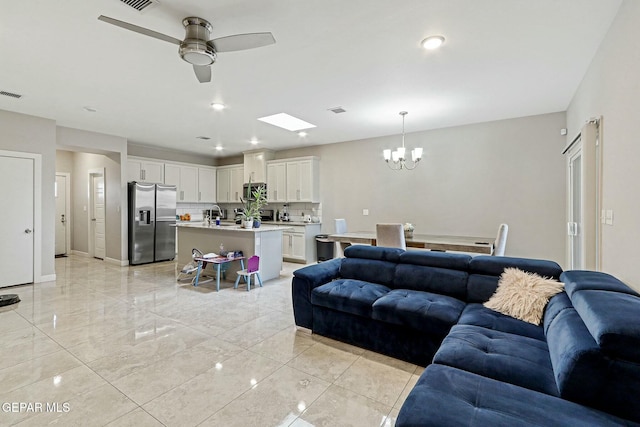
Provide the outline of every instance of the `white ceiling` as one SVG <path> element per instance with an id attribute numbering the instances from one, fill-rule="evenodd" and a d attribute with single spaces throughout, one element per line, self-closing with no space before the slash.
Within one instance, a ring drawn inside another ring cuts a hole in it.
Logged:
<path id="1" fill-rule="evenodd" d="M 25 95 L 21 100 L 0 96 L 0 109 L 55 119 L 59 125 L 126 137 L 131 142 L 214 156 L 236 154 L 254 147 L 248 142 L 253 136 L 260 141 L 259 147 L 279 149 L 352 140 L 401 133 L 400 110 L 407 110 L 406 128 L 408 132 L 565 110 L 618 9 L 621 0 L 215 0 L 162 0 L 160 5 L 141 14 L 116 0 L 0 0 L 0 89 Z M 209 20 L 214 27 L 212 38 L 247 32 L 271 31 L 278 43 L 258 49 L 220 54 L 212 69 L 212 83 L 198 84 L 190 65 L 178 58 L 177 46 L 97 21 L 98 15 L 105 15 L 183 39 L 182 17 L 197 16 Z M 317 125 L 306 138 L 258 121 L 258 117 L 285 112 Z M 439 51 L 429 52 L 420 48 L 420 40 L 431 34 L 443 34 L 447 40 Z M 211 102 L 222 102 L 229 107 L 220 113 L 210 108 Z M 340 105 L 348 111 L 339 115 L 326 110 Z M 211 141 L 199 141 L 196 136 L 211 136 Z M 225 148 L 219 153 L 213 149 L 217 143 Z M 85 105 L 96 109 L 95 114 L 84 110 Z"/>

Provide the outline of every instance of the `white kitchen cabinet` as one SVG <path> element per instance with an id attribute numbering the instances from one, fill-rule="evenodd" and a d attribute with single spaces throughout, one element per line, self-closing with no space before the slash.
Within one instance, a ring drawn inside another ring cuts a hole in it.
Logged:
<path id="1" fill-rule="evenodd" d="M 175 185 L 177 189 L 177 202 L 198 202 L 198 168 L 194 166 L 189 166 L 167 163 L 165 165 L 165 184 Z"/>
<path id="2" fill-rule="evenodd" d="M 260 151 L 244 152 L 243 182 L 247 184 L 250 180 L 253 183 L 261 183 L 266 182 L 267 176 L 267 161 L 274 159 L 274 153 L 269 150 L 262 150 Z"/>
<path id="3" fill-rule="evenodd" d="M 244 180 L 243 169 L 243 165 L 235 165 L 231 166 L 225 166 L 217 168 L 217 201 L 220 203 L 229 203 L 240 202 L 240 198 L 242 195 Z"/>
<path id="4" fill-rule="evenodd" d="M 317 158 L 308 158 L 308 159 L 289 161 L 286 162 L 286 176 L 287 198 L 287 202 L 306 202 L 319 203 L 319 164 Z"/>
<path id="5" fill-rule="evenodd" d="M 275 202 L 287 202 L 286 171 L 286 162 L 269 162 L 267 165 L 267 201 L 272 203 Z"/>
<path id="6" fill-rule="evenodd" d="M 283 231 L 283 258 L 289 261 L 307 263 L 311 263 L 317 261 L 316 252 L 316 245 L 315 236 L 319 234 L 321 229 L 321 224 L 313 224 L 288 226 L 289 230 Z"/>
<path id="7" fill-rule="evenodd" d="M 319 161 L 317 157 L 304 157 L 300 158 L 274 161 L 267 162 L 267 187 L 268 193 L 267 197 L 269 202 L 302 202 L 319 203 Z"/>
<path id="8" fill-rule="evenodd" d="M 198 167 L 198 201 L 206 203 L 216 203 L 216 168 L 208 168 Z"/>
<path id="9" fill-rule="evenodd" d="M 154 183 L 164 183 L 164 163 L 142 159 L 132 158 L 127 159 L 127 181 L 130 182 L 132 181 Z"/>
<path id="10" fill-rule="evenodd" d="M 305 235 L 303 227 L 293 227 L 296 228 L 302 228 L 302 231 L 283 231 L 283 258 L 299 261 L 305 261 Z"/>

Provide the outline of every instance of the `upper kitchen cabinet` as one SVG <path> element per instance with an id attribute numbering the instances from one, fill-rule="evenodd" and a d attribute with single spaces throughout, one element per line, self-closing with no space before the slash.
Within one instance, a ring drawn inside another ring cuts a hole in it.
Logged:
<path id="1" fill-rule="evenodd" d="M 267 189 L 268 193 L 267 197 L 269 202 L 304 202 L 319 203 L 319 159 L 316 157 L 302 157 L 292 159 L 272 161 L 267 163 Z"/>
<path id="2" fill-rule="evenodd" d="M 164 163 L 137 158 L 129 157 L 127 161 L 127 181 L 130 182 L 132 181 L 154 183 L 164 183 Z"/>
<path id="3" fill-rule="evenodd" d="M 267 178 L 267 161 L 274 159 L 274 152 L 267 150 L 262 150 L 258 151 L 244 152 L 244 179 L 243 183 L 247 183 L 250 181 L 254 183 L 259 183 L 266 182 Z"/>
<path id="4" fill-rule="evenodd" d="M 198 167 L 198 201 L 208 203 L 216 203 L 216 191 L 217 187 L 216 182 L 216 168 L 208 168 Z"/>
<path id="5" fill-rule="evenodd" d="M 233 165 L 229 166 L 217 167 L 217 201 L 220 203 L 231 203 L 240 202 L 240 198 L 242 195 L 244 180 L 243 165 Z"/>
<path id="6" fill-rule="evenodd" d="M 267 185 L 267 202 L 287 202 L 286 179 L 286 162 L 282 161 L 267 162 L 267 177 L 266 181 Z"/>
<path id="7" fill-rule="evenodd" d="M 317 203 L 320 201 L 319 194 L 319 162 L 317 157 L 309 157 L 307 158 L 291 159 L 286 162 L 286 175 L 287 197 L 287 202 L 308 202 Z"/>
<path id="8" fill-rule="evenodd" d="M 198 202 L 198 167 L 193 166 L 165 163 L 165 184 L 174 185 L 177 187 L 177 202 Z"/>

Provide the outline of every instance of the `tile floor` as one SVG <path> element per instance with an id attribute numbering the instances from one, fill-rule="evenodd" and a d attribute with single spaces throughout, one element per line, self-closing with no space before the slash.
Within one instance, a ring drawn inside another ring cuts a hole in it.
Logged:
<path id="1" fill-rule="evenodd" d="M 185 282 L 176 282 L 177 265 L 173 262 L 123 268 L 75 255 L 55 260 L 57 281 L 5 289 L 1 293 L 19 293 L 21 303 L 0 309 L 0 425 L 39 426 L 45 425 L 172 426 L 393 426 L 401 404 L 424 368 L 295 329 L 290 293 L 291 273 L 301 265 L 286 263 L 281 279 L 266 282 L 262 288 L 234 290 L 230 281 L 217 293 L 212 281 L 196 288 Z"/>

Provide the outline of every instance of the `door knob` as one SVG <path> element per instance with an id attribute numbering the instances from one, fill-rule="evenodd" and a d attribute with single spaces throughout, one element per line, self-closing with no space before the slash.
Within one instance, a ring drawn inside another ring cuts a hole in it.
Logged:
<path id="1" fill-rule="evenodd" d="M 25 228 L 25 233 L 28 234 L 29 234 L 33 231 L 32 230 L 27 228 L 26 230 Z"/>

